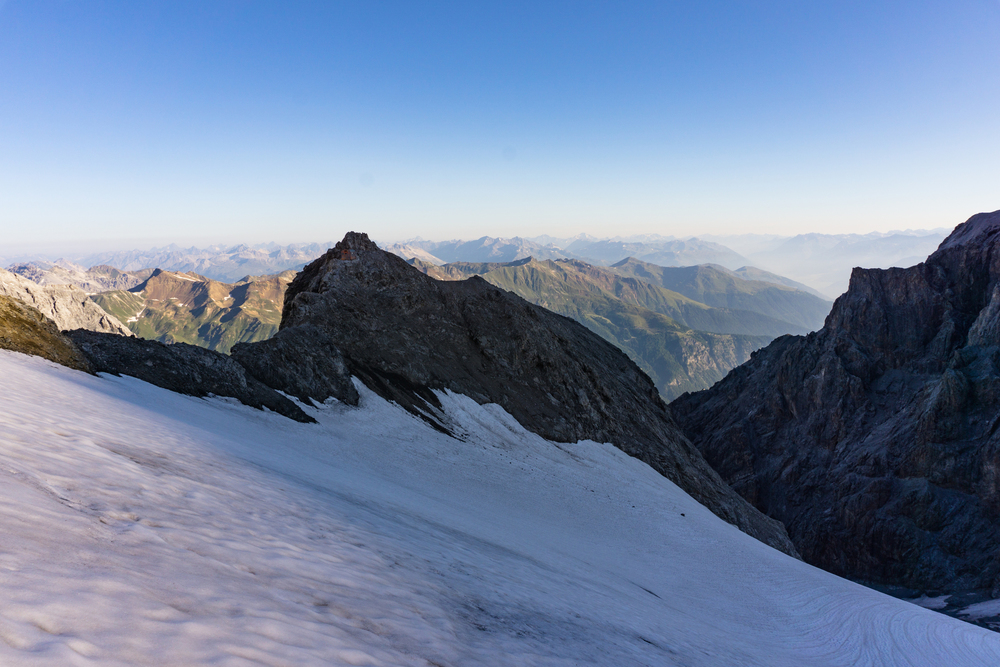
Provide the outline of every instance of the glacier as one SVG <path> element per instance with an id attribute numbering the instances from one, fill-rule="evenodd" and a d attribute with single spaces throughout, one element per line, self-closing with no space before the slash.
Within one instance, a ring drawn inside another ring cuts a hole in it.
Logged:
<path id="1" fill-rule="evenodd" d="M 361 406 L 302 406 L 320 423 L 307 426 L 221 398 L 198 399 L 165 391 L 129 377 L 91 376 L 33 357 L 0 350 L 0 665 L 420 665 L 648 665 L 653 666 L 1000 665 L 1000 635 L 837 578 L 767 547 L 720 520 L 651 468 L 606 443 L 552 443 L 525 430 L 502 409 L 450 393 L 439 395 L 457 439 L 444 434 L 359 385 Z"/>

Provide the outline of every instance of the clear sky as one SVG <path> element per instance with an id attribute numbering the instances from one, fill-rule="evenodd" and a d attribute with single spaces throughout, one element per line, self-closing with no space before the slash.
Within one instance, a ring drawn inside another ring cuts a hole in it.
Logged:
<path id="1" fill-rule="evenodd" d="M 299 241 L 335 239 L 350 227 L 383 239 L 535 235 L 837 232 L 951 226 L 978 211 L 1000 209 L 1000 0 L 956 2 L 710 2 L 430 2 L 96 1 L 0 0 L 0 246 L 61 240 Z"/>

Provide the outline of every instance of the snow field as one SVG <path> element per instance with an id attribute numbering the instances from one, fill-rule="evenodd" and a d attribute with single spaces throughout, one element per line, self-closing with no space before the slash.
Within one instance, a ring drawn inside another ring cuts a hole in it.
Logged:
<path id="1" fill-rule="evenodd" d="M 93 377 L 16 353 L 0 352 L 0 665 L 778 665 L 1000 665 L 1000 636 L 842 580 L 776 552 L 719 520 L 667 480 L 607 444 L 554 444 L 527 432 L 502 410 L 447 393 L 441 399 L 463 440 L 449 438 L 364 389 L 358 410 L 334 404 L 311 412 L 321 423 L 307 426 L 220 399 L 203 400 L 177 395 L 130 378 Z"/>

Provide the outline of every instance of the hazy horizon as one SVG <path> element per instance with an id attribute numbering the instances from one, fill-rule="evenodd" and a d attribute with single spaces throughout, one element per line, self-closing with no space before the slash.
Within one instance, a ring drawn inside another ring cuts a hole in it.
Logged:
<path id="1" fill-rule="evenodd" d="M 242 245 L 254 247 L 272 245 L 279 247 L 336 243 L 349 231 L 367 232 L 363 229 L 345 229 L 326 238 L 283 242 L 271 239 L 255 240 L 198 238 L 178 239 L 165 238 L 153 239 L 89 239 L 84 242 L 72 241 L 57 241 L 17 244 L 0 243 L 0 261 L 12 258 L 31 258 L 41 261 L 54 261 L 63 257 L 70 258 L 103 253 L 137 251 L 151 251 L 175 246 L 182 249 L 219 247 L 230 248 Z M 806 230 L 792 234 L 774 234 L 746 232 L 731 235 L 721 234 L 692 234 L 680 235 L 649 233 L 640 234 L 586 235 L 599 240 L 625 241 L 636 240 L 642 236 L 669 238 L 684 240 L 697 238 L 725 245 L 725 237 L 749 237 L 789 239 L 799 235 L 817 234 L 835 236 L 842 234 L 861 236 L 898 234 L 920 236 L 951 233 L 951 227 L 904 229 L 881 231 L 831 233 Z M 563 239 L 569 239 L 586 233 L 556 237 L 543 232 L 530 236 L 502 236 L 487 234 L 469 235 L 464 237 L 436 238 L 419 234 L 405 238 L 371 238 L 381 246 L 418 241 L 441 243 L 455 241 L 473 241 L 484 238 L 503 239 L 519 238 L 545 245 L 542 240 L 545 236 Z"/>

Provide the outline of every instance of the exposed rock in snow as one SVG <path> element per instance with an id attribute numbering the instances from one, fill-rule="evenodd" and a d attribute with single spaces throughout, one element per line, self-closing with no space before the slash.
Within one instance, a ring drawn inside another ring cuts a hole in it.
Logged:
<path id="1" fill-rule="evenodd" d="M 0 373 L 6 388 L 0 403 L 0 663 L 7 667 L 67 665 L 110 667 L 218 665 L 288 666 L 381 665 L 462 667 L 467 665 L 703 667 L 876 667 L 994 667 L 1000 663 L 1000 636 L 848 582 L 772 550 L 725 524 L 651 468 L 609 446 L 586 441 L 562 446 L 527 432 L 495 404 L 482 406 L 460 395 L 438 393 L 442 409 L 465 434 L 463 441 L 448 437 L 361 387 L 360 409 L 307 408 L 320 424 L 304 425 L 217 399 L 196 400 L 126 377 L 91 377 L 31 357 L 0 351 Z"/>
<path id="2" fill-rule="evenodd" d="M 231 351 L 231 357 L 244 366 L 251 375 L 271 387 L 279 389 L 308 403 L 315 399 L 321 403 L 332 397 L 351 405 L 357 405 L 359 398 L 343 356 L 331 340 L 313 327 L 303 326 L 281 330 L 273 338 L 254 344 L 236 344 Z"/>
<path id="3" fill-rule="evenodd" d="M 72 285 L 53 285 L 43 286 L 16 274 L 0 268 L 0 294 L 17 299 L 31 306 L 53 321 L 62 330 L 81 329 L 130 336 L 131 332 L 116 318 L 106 312 L 89 298 L 83 290 Z"/>
<path id="4" fill-rule="evenodd" d="M 94 371 L 120 375 L 128 375 L 179 393 L 200 397 L 214 395 L 234 398 L 246 405 L 259 409 L 266 408 L 300 422 L 314 422 L 297 405 L 247 374 L 241 365 L 221 353 L 182 343 L 170 345 L 133 337 L 122 337 L 79 329 L 67 333 L 87 358 Z"/>

